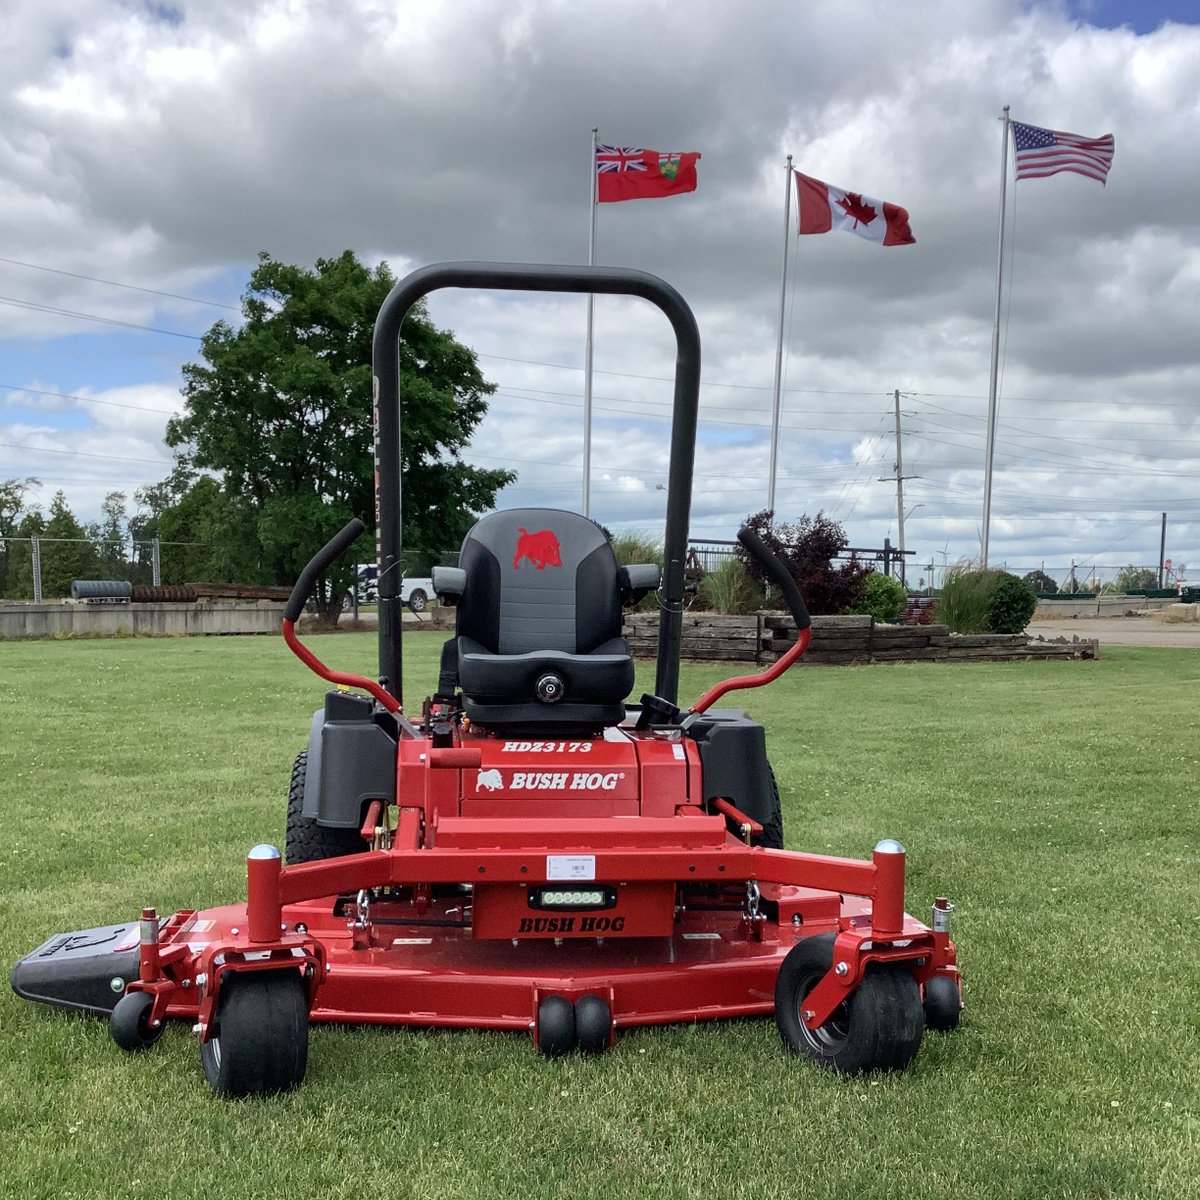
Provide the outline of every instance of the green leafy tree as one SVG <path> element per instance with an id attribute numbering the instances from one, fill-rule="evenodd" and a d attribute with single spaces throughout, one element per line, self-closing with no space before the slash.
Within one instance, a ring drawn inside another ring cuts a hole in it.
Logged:
<path id="1" fill-rule="evenodd" d="M 41 534 L 41 564 L 43 597 L 60 598 L 69 596 L 71 580 L 95 578 L 99 563 L 94 544 L 67 504 L 64 492 L 60 489 L 51 500 L 48 519 Z"/>
<path id="2" fill-rule="evenodd" d="M 773 510 L 764 510 L 747 518 L 744 524 L 756 532 L 781 561 L 798 586 L 810 613 L 814 615 L 840 614 L 861 603 L 865 594 L 865 581 L 870 569 L 855 558 L 838 561 L 849 541 L 841 525 L 819 512 L 814 518 L 803 514 L 796 523 L 775 522 Z M 755 559 L 739 545 L 737 552 L 752 579 L 765 586 L 768 581 Z"/>
<path id="3" fill-rule="evenodd" d="M 336 258 L 318 260 L 314 270 L 281 263 L 262 253 L 243 297 L 241 328 L 218 321 L 201 340 L 202 363 L 184 367 L 186 412 L 168 423 L 166 439 L 188 466 L 219 471 L 232 520 L 219 533 L 221 554 L 238 564 L 246 582 L 292 583 L 314 552 L 352 517 L 374 514 L 371 402 L 371 346 L 375 316 L 395 280 L 386 263 L 369 270 L 349 250 Z M 406 319 L 399 348 L 403 400 L 402 470 L 404 481 L 403 536 L 407 548 L 432 551 L 456 547 L 479 513 L 493 505 L 497 490 L 516 477 L 510 471 L 473 469 L 458 458 L 486 411 L 487 396 L 495 389 L 479 372 L 474 353 L 434 326 L 420 306 Z M 350 555 L 333 569 L 323 590 L 325 615 L 334 620 L 350 578 Z M 364 537 L 360 554 L 369 558 L 371 541 Z"/>
<path id="4" fill-rule="evenodd" d="M 1046 594 L 1055 594 L 1059 590 L 1057 582 L 1043 570 L 1039 569 L 1029 572 L 1022 577 L 1023 581 L 1032 588 L 1035 593 Z"/>
<path id="5" fill-rule="evenodd" d="M 164 510 L 159 521 L 161 579 L 166 584 L 180 584 L 188 582 L 231 582 L 249 580 L 254 574 L 254 560 L 245 550 L 255 544 L 256 532 L 248 508 L 233 504 L 217 480 L 203 474 L 169 507 Z"/>
<path id="6" fill-rule="evenodd" d="M 98 575 L 111 579 L 131 579 L 131 564 L 127 555 L 128 519 L 126 508 L 127 495 L 119 490 L 107 493 L 101 504 L 102 521 L 88 528 L 95 546 Z"/>
<path id="7" fill-rule="evenodd" d="M 27 512 L 26 497 L 30 489 L 39 486 L 40 481 L 32 477 L 28 477 L 23 480 L 11 479 L 0 481 L 0 598 L 9 594 L 8 589 L 13 562 L 28 559 L 28 548 L 22 543 L 10 543 L 8 539 L 18 536 L 18 525 Z"/>
<path id="8" fill-rule="evenodd" d="M 138 582 L 149 583 L 153 577 L 153 542 L 160 537 L 160 523 L 165 512 L 180 501 L 197 477 L 197 473 L 176 453 L 174 466 L 171 473 L 165 480 L 138 488 L 134 494 L 135 511 L 127 523 L 135 574 Z M 164 574 L 164 582 L 182 582 L 182 580 L 167 580 Z"/>
<path id="9" fill-rule="evenodd" d="M 14 554 L 5 594 L 11 599 L 33 599 L 34 587 L 31 546 L 24 540 L 16 540 L 14 544 Z M 14 539 L 29 539 L 42 536 L 46 528 L 46 518 L 38 509 L 25 511 L 14 532 Z"/>
<path id="10" fill-rule="evenodd" d="M 1150 589 L 1158 587 L 1158 579 L 1157 572 L 1148 568 L 1140 568 L 1130 564 L 1122 568 L 1113 581 L 1112 590 L 1118 593 L 1127 593 L 1133 589 Z"/>

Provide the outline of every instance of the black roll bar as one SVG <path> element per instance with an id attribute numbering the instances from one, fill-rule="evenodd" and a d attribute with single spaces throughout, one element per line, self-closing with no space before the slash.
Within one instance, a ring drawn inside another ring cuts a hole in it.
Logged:
<path id="1" fill-rule="evenodd" d="M 399 337 L 404 318 L 414 304 L 428 293 L 445 288 L 631 295 L 651 301 L 666 315 L 676 335 L 677 350 L 664 554 L 664 571 L 655 692 L 673 704 L 677 701 L 684 591 L 684 574 L 692 485 L 701 360 L 699 333 L 693 312 L 677 291 L 658 277 L 636 269 L 594 266 L 564 266 L 512 263 L 459 262 L 436 264 L 417 270 L 398 282 L 385 299 L 376 321 L 373 342 L 373 394 L 377 548 L 379 583 L 379 668 L 381 685 L 398 700 L 402 699 L 401 631 L 402 613 L 397 597 L 402 549 L 401 492 L 401 401 L 399 381 Z"/>

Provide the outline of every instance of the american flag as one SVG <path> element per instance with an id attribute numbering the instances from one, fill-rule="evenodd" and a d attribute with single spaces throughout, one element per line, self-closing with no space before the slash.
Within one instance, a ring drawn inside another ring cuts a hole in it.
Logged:
<path id="1" fill-rule="evenodd" d="M 596 148 L 597 173 L 628 171 L 646 171 L 645 159 L 646 151 L 640 148 L 625 148 L 598 144 Z"/>
<path id="2" fill-rule="evenodd" d="M 1016 179 L 1046 177 L 1062 171 L 1074 172 L 1096 180 L 1104 184 L 1113 159 L 1114 139 L 1110 133 L 1099 138 L 1089 138 L 1065 132 L 1050 130 L 1013 121 Z"/>

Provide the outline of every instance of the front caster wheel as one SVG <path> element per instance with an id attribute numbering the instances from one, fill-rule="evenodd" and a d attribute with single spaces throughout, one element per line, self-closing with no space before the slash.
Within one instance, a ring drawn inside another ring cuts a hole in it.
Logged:
<path id="1" fill-rule="evenodd" d="M 554 1058 L 571 1053 L 577 1046 L 575 1006 L 561 994 L 543 997 L 538 1008 L 538 1049 L 544 1056 Z"/>
<path id="2" fill-rule="evenodd" d="M 602 997 L 594 994 L 581 996 L 576 1002 L 574 1008 L 575 1025 L 578 1049 L 585 1054 L 598 1054 L 607 1050 L 611 1042 L 612 1032 L 612 1017 L 609 1005 Z"/>
<path id="3" fill-rule="evenodd" d="M 775 990 L 775 1015 L 781 1038 L 790 1051 L 813 1059 L 841 1074 L 853 1075 L 876 1070 L 902 1070 L 910 1064 L 919 1047 L 925 1023 L 919 988 L 910 971 L 902 965 L 869 964 L 860 984 L 821 1027 L 812 1031 L 803 1024 L 804 999 L 831 969 L 835 934 L 829 933 L 804 939 L 789 952 L 780 969 Z"/>
<path id="4" fill-rule="evenodd" d="M 216 1095 L 233 1098 L 270 1095 L 295 1088 L 303 1079 L 307 1063 L 308 1037 L 308 1004 L 305 986 L 298 970 L 230 972 L 222 979 L 213 1032 L 200 1049 L 205 1075 Z"/>
<path id="5" fill-rule="evenodd" d="M 943 975 L 934 975 L 924 984 L 923 1008 L 926 1027 L 939 1032 L 948 1032 L 957 1028 L 961 1018 L 962 1003 L 959 988 L 954 979 Z"/>
<path id="6" fill-rule="evenodd" d="M 109 1031 L 117 1045 L 128 1052 L 140 1052 L 151 1048 L 158 1042 L 164 1032 L 164 1025 L 161 1021 L 155 1026 L 150 1025 L 150 1015 L 154 1001 L 153 995 L 144 991 L 126 993 L 117 1003 L 110 1016 Z"/>

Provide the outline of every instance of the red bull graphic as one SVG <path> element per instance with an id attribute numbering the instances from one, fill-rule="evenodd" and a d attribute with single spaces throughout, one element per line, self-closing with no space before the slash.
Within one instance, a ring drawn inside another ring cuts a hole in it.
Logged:
<path id="1" fill-rule="evenodd" d="M 520 526 L 512 568 L 517 570 L 523 558 L 540 570 L 550 567 L 562 567 L 558 538 L 551 530 L 529 532 Z"/>

